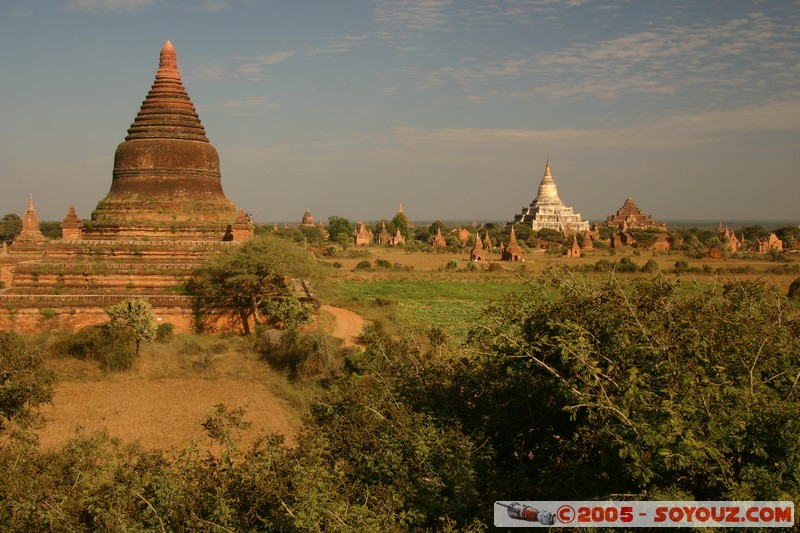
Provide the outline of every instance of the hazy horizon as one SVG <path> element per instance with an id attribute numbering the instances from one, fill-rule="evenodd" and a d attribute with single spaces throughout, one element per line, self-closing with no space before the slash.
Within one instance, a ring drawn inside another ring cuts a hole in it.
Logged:
<path id="1" fill-rule="evenodd" d="M 509 220 L 534 198 L 548 157 L 561 199 L 587 220 L 603 220 L 629 197 L 656 220 L 800 220 L 797 203 L 800 187 L 800 3 L 786 0 L 767 3 L 603 0 L 477 1 L 433 0 L 363 0 L 351 2 L 259 2 L 252 0 L 62 0 L 0 6 L 0 214 L 24 212 L 30 192 L 42 220 L 62 220 L 72 204 L 85 219 L 110 189 L 114 152 L 136 115 L 157 71 L 159 49 L 168 38 L 175 46 L 183 81 L 221 161 L 223 187 L 229 199 L 261 221 L 299 221 L 307 207 L 317 219 L 336 215 L 355 220 L 391 218 L 401 201 L 411 220 Z"/>

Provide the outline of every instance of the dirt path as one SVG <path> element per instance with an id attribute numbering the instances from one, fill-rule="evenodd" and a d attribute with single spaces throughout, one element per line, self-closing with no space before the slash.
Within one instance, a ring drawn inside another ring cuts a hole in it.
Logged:
<path id="1" fill-rule="evenodd" d="M 345 347 L 350 347 L 355 345 L 354 338 L 358 336 L 361 332 L 364 324 L 364 319 L 359 315 L 349 310 L 322 304 L 321 309 L 333 315 L 335 319 L 335 325 L 332 335 L 337 338 L 342 339 Z"/>

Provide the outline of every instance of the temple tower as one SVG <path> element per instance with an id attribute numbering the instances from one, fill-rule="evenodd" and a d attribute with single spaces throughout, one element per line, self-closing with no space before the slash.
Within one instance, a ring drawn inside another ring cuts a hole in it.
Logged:
<path id="1" fill-rule="evenodd" d="M 39 223 L 38 215 L 35 210 L 31 194 L 29 197 L 29 201 L 27 209 L 22 218 L 22 228 L 21 232 L 15 239 L 12 244 L 11 249 L 16 251 L 27 250 L 43 249 L 43 245 L 47 243 L 47 238 L 41 233 Z"/>
<path id="2" fill-rule="evenodd" d="M 128 239 L 144 237 L 167 240 L 222 240 L 237 219 L 237 207 L 227 199 L 222 189 L 218 154 L 206 136 L 204 128 L 182 83 L 174 47 L 168 40 L 161 49 L 159 66 L 154 82 L 125 138 L 116 151 L 110 192 L 97 206 L 84 230 L 84 239 Z"/>
<path id="3" fill-rule="evenodd" d="M 483 243 L 479 234 L 480 233 L 476 233 L 474 244 L 470 254 L 470 261 L 485 261 L 485 253 Z"/>
<path id="4" fill-rule="evenodd" d="M 62 235 L 62 240 L 80 240 L 82 237 L 82 230 L 83 224 L 79 219 L 75 210 L 74 206 L 70 206 L 67 214 L 61 225 Z"/>
<path id="5" fill-rule="evenodd" d="M 558 194 L 557 188 L 552 176 L 549 159 L 546 164 L 544 175 L 539 185 L 537 195 L 530 205 L 522 208 L 521 213 L 515 215 L 514 222 L 528 224 L 535 231 L 545 228 L 561 231 L 569 231 L 573 232 L 589 230 L 589 223 L 582 220 L 579 213 L 574 213 L 572 207 L 565 206 Z"/>

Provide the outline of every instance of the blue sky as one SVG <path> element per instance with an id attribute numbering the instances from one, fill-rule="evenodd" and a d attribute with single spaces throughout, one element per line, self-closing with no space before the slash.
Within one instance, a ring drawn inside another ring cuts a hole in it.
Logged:
<path id="1" fill-rule="evenodd" d="M 534 197 L 548 157 L 563 201 L 593 221 L 615 212 L 629 195 L 655 219 L 800 219 L 800 1 L 482 0 L 344 0 L 340 1 L 196 0 L 0 0 L 0 214 L 24 211 L 31 192 L 42 219 L 62 219 L 71 204 L 85 218 L 110 188 L 114 151 L 126 133 L 154 79 L 161 47 L 167 38 L 174 43 L 184 84 L 220 157 L 224 190 L 231 200 L 263 221 L 299 221 L 306 207 L 317 217 L 391 218 L 401 201 L 411 219 L 508 220 Z"/>

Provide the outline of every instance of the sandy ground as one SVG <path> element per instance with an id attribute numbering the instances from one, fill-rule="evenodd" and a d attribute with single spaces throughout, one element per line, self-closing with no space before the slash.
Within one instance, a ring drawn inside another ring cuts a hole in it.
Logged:
<path id="1" fill-rule="evenodd" d="M 52 404 L 41 409 L 47 423 L 39 433 L 41 447 L 52 449 L 62 446 L 81 427 L 88 431 L 105 428 L 111 436 L 126 442 L 138 441 L 144 448 L 180 448 L 193 441 L 206 442 L 207 437 L 201 425 L 217 404 L 223 403 L 230 409 L 241 407 L 246 411 L 245 419 L 253 426 L 242 435 L 244 444 L 252 441 L 255 437 L 267 433 L 278 433 L 285 436 L 287 444 L 294 445 L 301 418 L 296 409 L 276 393 L 275 386 L 291 387 L 283 377 L 254 355 L 231 352 L 214 355 L 209 365 L 198 369 L 199 355 L 182 355 L 174 350 L 168 354 L 156 343 L 144 347 L 132 370 L 117 374 L 102 374 L 95 362 L 61 359 L 52 361 L 60 380 L 56 386 Z M 343 340 L 346 346 L 352 346 L 354 337 L 360 334 L 364 321 L 360 316 L 346 309 L 324 306 L 324 310 L 333 316 L 332 335 Z"/>

